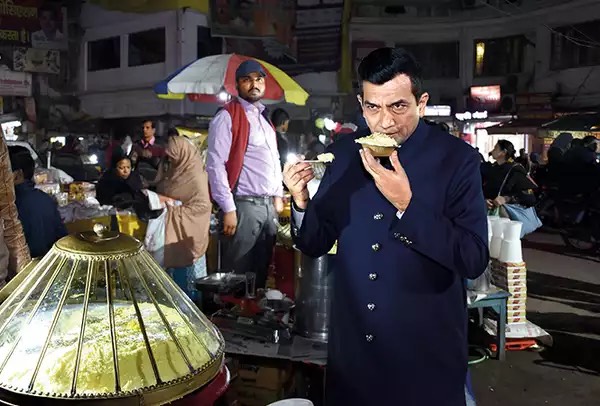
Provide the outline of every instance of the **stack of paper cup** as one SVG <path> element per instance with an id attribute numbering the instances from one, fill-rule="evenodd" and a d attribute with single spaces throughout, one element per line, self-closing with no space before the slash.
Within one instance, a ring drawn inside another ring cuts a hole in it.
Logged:
<path id="1" fill-rule="evenodd" d="M 493 235 L 492 230 L 492 224 L 499 218 L 496 216 L 488 216 L 487 218 L 488 238 L 488 249 L 491 244 L 491 240 Z"/>
<path id="2" fill-rule="evenodd" d="M 489 248 L 490 252 L 490 257 L 495 259 L 499 259 L 502 242 L 503 228 L 503 222 L 500 218 L 496 217 L 496 219 L 490 218 L 492 230 L 492 236 L 490 240 Z"/>
<path id="3" fill-rule="evenodd" d="M 523 260 L 522 253 L 522 249 L 520 237 L 522 226 L 522 222 L 516 221 L 503 222 L 503 236 L 501 244 L 500 254 L 498 259 L 502 262 L 507 263 L 521 263 Z"/>

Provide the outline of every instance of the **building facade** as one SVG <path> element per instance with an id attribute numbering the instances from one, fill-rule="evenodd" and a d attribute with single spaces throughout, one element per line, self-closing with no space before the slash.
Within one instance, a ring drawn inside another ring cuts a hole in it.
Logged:
<path id="1" fill-rule="evenodd" d="M 144 117 L 160 116 L 167 114 L 193 114 L 204 115 L 214 113 L 215 108 L 201 103 L 193 103 L 186 100 L 180 101 L 160 100 L 152 91 L 154 84 L 163 79 L 173 71 L 197 58 L 199 52 L 210 52 L 204 48 L 206 41 L 198 37 L 207 31 L 208 20 L 205 15 L 189 9 L 183 9 L 146 14 L 127 13 L 107 10 L 91 4 L 84 4 L 81 16 L 81 24 L 85 32 L 81 45 L 81 55 L 79 63 L 79 94 L 82 110 L 93 117 L 104 118 Z"/>
<path id="2" fill-rule="evenodd" d="M 524 93 L 552 93 L 554 108 L 561 110 L 579 110 L 600 106 L 600 3 L 596 0 L 474 0 L 450 1 L 446 0 L 404 1 L 405 6 L 393 6 L 391 1 L 373 1 L 355 0 L 350 30 L 354 66 L 369 50 L 379 46 L 403 46 L 412 51 L 422 62 L 428 91 L 432 94 L 432 104 L 449 104 L 457 111 L 467 111 L 466 96 L 471 86 L 501 85 L 503 96 Z M 512 110 L 508 100 L 504 109 Z"/>

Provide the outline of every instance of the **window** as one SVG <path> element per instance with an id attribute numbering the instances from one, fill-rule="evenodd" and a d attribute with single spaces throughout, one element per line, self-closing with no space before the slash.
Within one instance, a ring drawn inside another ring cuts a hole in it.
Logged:
<path id="1" fill-rule="evenodd" d="M 212 55 L 217 55 L 222 53 L 222 38 L 218 37 L 212 37 L 211 34 L 210 28 L 202 26 L 197 26 L 197 59 Z"/>
<path id="2" fill-rule="evenodd" d="M 128 63 L 129 67 L 160 63 L 164 62 L 166 58 L 166 52 L 165 27 L 129 34 Z"/>
<path id="3" fill-rule="evenodd" d="M 550 66 L 554 70 L 573 68 L 584 66 L 591 66 L 600 65 L 600 20 L 560 27 L 555 29 L 552 35 L 552 48 Z"/>
<path id="4" fill-rule="evenodd" d="M 446 43 L 414 44 L 404 45 L 396 45 L 412 53 L 422 67 L 424 79 L 442 79 L 459 78 L 459 42 L 448 42 Z"/>
<path id="5" fill-rule="evenodd" d="M 478 77 L 501 76 L 523 72 L 524 51 L 526 42 L 525 36 L 513 36 L 493 39 L 476 40 L 474 56 L 475 65 L 474 74 Z"/>
<path id="6" fill-rule="evenodd" d="M 112 37 L 109 38 L 88 42 L 88 71 L 97 71 L 118 68 L 120 67 L 120 37 Z"/>

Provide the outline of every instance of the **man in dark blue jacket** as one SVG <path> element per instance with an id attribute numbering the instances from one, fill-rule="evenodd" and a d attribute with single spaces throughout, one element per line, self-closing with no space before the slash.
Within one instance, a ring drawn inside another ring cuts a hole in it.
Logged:
<path id="1" fill-rule="evenodd" d="M 56 202 L 48 195 L 42 191 L 35 188 L 33 180 L 35 165 L 34 161 L 27 149 L 19 146 L 10 146 L 9 151 L 15 186 L 16 204 L 19 216 L 30 251 L 32 258 L 40 257 L 46 254 L 57 240 L 67 235 L 67 231 L 58 211 Z"/>
<path id="2" fill-rule="evenodd" d="M 362 89 L 358 98 L 369 129 L 365 132 L 342 138 L 329 149 L 336 157 L 325 173 L 316 195 L 309 201 L 306 185 L 313 175 L 307 163 L 285 164 L 284 180 L 293 198 L 293 232 L 296 246 L 306 255 L 317 257 L 326 254 L 337 240 L 328 349 L 327 384 L 327 405 L 464 406 L 467 371 L 467 314 L 464 278 L 474 279 L 484 271 L 488 262 L 486 211 L 481 186 L 480 157 L 473 148 L 439 128 L 425 124 L 422 119 L 429 96 L 423 89 L 419 64 L 403 49 L 383 48 L 374 51 L 361 62 L 358 70 Z M 384 133 L 400 145 L 388 158 L 377 159 L 354 140 L 372 132 Z"/>

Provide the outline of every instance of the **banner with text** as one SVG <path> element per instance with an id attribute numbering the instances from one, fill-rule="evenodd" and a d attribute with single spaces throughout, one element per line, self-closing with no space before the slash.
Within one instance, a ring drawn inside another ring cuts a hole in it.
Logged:
<path id="1" fill-rule="evenodd" d="M 56 50 L 51 50 L 27 48 L 16 48 L 13 54 L 14 71 L 59 74 L 60 72 L 60 52 Z"/>
<path id="2" fill-rule="evenodd" d="M 0 96 L 21 96 L 28 97 L 32 95 L 32 77 L 30 73 L 19 72 L 15 72 L 8 70 L 0 70 Z"/>
<path id="3" fill-rule="evenodd" d="M 68 46 L 66 9 L 54 3 L 41 0 L 0 0 L 0 44 L 47 49 L 54 49 L 65 50 Z"/>
<path id="4" fill-rule="evenodd" d="M 279 46 L 269 39 L 257 38 L 248 39 L 226 38 L 226 52 L 238 53 L 263 59 L 277 66 L 290 75 L 315 72 L 330 71 L 337 71 L 340 67 L 341 43 L 341 28 L 344 0 L 296 0 L 295 31 L 294 39 L 289 49 Z"/>

